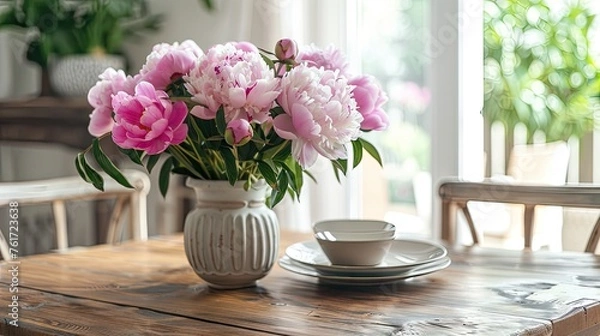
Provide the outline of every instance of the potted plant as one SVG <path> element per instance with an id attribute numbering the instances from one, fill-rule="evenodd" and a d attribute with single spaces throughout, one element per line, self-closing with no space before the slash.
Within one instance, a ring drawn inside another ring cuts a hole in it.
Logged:
<path id="1" fill-rule="evenodd" d="M 274 53 L 259 49 L 249 42 L 231 42 L 214 46 L 204 52 L 191 40 L 180 43 L 155 45 L 138 74 L 127 75 L 121 70 L 107 69 L 87 96 L 93 109 L 88 130 L 96 137 L 90 147 L 76 156 L 76 167 L 81 177 L 98 188 L 103 189 L 103 179 L 87 160 L 86 153 L 90 153 L 95 163 L 111 177 L 124 186 L 132 187 L 102 149 L 99 140 L 108 138 L 132 161 L 151 171 L 163 156 L 158 181 L 159 190 L 166 195 L 170 173 L 187 176 L 186 184 L 196 192 L 196 209 L 187 215 L 184 231 L 185 251 L 190 263 L 198 275 L 216 288 L 238 288 L 252 285 L 269 271 L 277 258 L 279 235 L 277 217 L 268 207 L 275 206 L 287 194 L 296 200 L 302 188 L 304 174 L 319 158 L 330 161 L 338 177 L 362 162 L 363 150 L 382 163 L 377 149 L 362 137 L 367 132 L 384 130 L 390 122 L 382 107 L 388 97 L 374 77 L 351 72 L 342 52 L 333 46 L 323 49 L 312 46 L 299 50 L 296 41 L 282 38 L 276 45 Z"/>
<path id="2" fill-rule="evenodd" d="M 107 67 L 123 68 L 125 64 L 122 48 L 124 40 L 137 35 L 142 31 L 158 29 L 162 16 L 155 14 L 149 14 L 146 0 L 75 0 L 69 1 L 51 0 L 0 1 L 4 11 L 0 12 L 0 27 L 11 26 L 34 30 L 35 34 L 28 42 L 27 59 L 40 65 L 43 74 L 42 87 L 42 94 L 49 94 L 48 75 L 53 88 L 59 95 L 76 96 L 84 96 L 97 80 L 97 74 Z"/>

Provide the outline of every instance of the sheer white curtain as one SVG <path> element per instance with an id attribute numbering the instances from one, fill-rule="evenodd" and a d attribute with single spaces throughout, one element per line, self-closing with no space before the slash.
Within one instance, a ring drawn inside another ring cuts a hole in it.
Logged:
<path id="1" fill-rule="evenodd" d="M 326 1 L 308 0 L 299 1 L 285 0 L 253 0 L 253 7 L 251 40 L 258 45 L 270 49 L 280 37 L 286 37 L 294 38 L 301 46 L 313 43 L 321 47 L 333 44 L 342 49 L 346 50 L 348 34 L 346 24 L 347 7 L 350 2 L 342 0 L 330 0 Z M 316 178 L 319 183 L 314 183 L 309 177 L 305 175 L 305 185 L 299 203 L 288 198 L 275 208 L 282 227 L 302 231 L 310 230 L 310 226 L 313 222 L 324 219 L 353 217 L 358 215 L 357 207 L 358 191 L 354 178 L 355 172 L 351 172 L 347 178 L 342 178 L 341 184 L 336 180 L 330 163 L 326 160 L 321 160 L 309 170 Z"/>

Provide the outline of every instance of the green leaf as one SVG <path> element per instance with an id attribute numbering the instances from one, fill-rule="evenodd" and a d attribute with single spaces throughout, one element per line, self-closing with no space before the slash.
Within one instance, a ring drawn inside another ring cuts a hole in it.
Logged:
<path id="1" fill-rule="evenodd" d="M 339 173 L 341 171 L 343 175 L 346 175 L 347 173 L 348 161 L 345 159 L 337 159 L 339 160 L 331 161 L 334 169 L 335 176 L 338 182 L 341 182 L 341 177 Z"/>
<path id="2" fill-rule="evenodd" d="M 254 158 L 258 151 L 256 144 L 251 141 L 246 144 L 237 148 L 239 160 L 242 161 L 248 161 L 253 159 Z"/>
<path id="3" fill-rule="evenodd" d="M 87 175 L 81 161 L 85 160 L 83 151 L 77 155 L 75 159 L 75 166 L 78 173 L 81 178 L 85 181 L 89 183 L 93 183 L 92 182 L 91 178 Z"/>
<path id="4" fill-rule="evenodd" d="M 297 182 L 296 175 L 295 171 L 293 170 L 285 164 L 281 164 L 281 167 L 285 174 L 291 182 L 292 190 L 296 191 L 300 190 L 301 186 L 299 187 Z"/>
<path id="5" fill-rule="evenodd" d="M 124 149 L 120 147 L 118 147 L 119 151 L 121 152 L 130 158 L 132 161 L 133 162 L 140 165 L 143 165 L 141 160 L 142 156 L 141 152 L 133 149 Z"/>
<path id="6" fill-rule="evenodd" d="M 273 60 L 272 60 L 266 56 L 261 53 L 262 54 L 260 54 L 262 58 L 269 67 L 270 69 L 274 69 L 275 68 L 275 64 L 274 64 Z"/>
<path id="7" fill-rule="evenodd" d="M 348 162 L 347 159 L 340 159 L 332 161 L 334 168 L 339 169 L 345 176 L 347 173 Z"/>
<path id="8" fill-rule="evenodd" d="M 303 173 L 307 175 L 314 183 L 317 183 L 317 181 L 313 174 L 306 170 L 304 170 Z M 339 177 L 338 180 L 339 182 Z"/>
<path id="9" fill-rule="evenodd" d="M 268 184 L 274 189 L 276 189 L 277 184 L 277 176 L 275 172 L 270 165 L 263 161 L 258 161 L 258 169 L 259 171 L 265 179 Z"/>
<path id="10" fill-rule="evenodd" d="M 80 152 L 77 156 L 75 162 L 76 168 L 79 174 L 86 182 L 90 183 L 99 190 L 104 191 L 104 181 L 101 175 L 92 168 L 86 161 L 84 152 Z"/>
<path id="11" fill-rule="evenodd" d="M 188 116 L 188 122 L 187 124 L 193 126 L 188 130 L 189 134 L 192 139 L 196 139 L 198 143 L 207 139 L 198 124 L 197 120 L 200 119 L 190 114 Z"/>
<path id="12" fill-rule="evenodd" d="M 383 165 L 381 157 L 377 149 L 369 142 L 361 138 L 358 139 L 364 149 L 365 150 L 378 162 L 381 167 L 383 167 Z"/>
<path id="13" fill-rule="evenodd" d="M 134 187 L 129 183 L 125 177 L 118 169 L 114 164 L 105 154 L 100 147 L 98 139 L 94 139 L 92 146 L 92 153 L 96 161 L 103 170 L 111 177 L 120 184 L 125 187 L 130 188 Z"/>
<path id="14" fill-rule="evenodd" d="M 363 149 L 362 145 L 360 141 L 356 140 L 357 141 L 352 141 L 353 153 L 353 168 L 356 168 L 361 161 L 363 156 Z"/>
<path id="15" fill-rule="evenodd" d="M 334 174 L 336 178 L 336 179 L 340 184 L 341 180 L 339 172 L 340 168 L 334 164 L 333 163 Z M 333 160 L 332 163 L 334 162 Z"/>
<path id="16" fill-rule="evenodd" d="M 227 178 L 230 184 L 234 185 L 237 180 L 238 174 L 238 173 L 237 161 L 233 153 L 228 149 L 224 149 L 222 152 L 223 159 L 224 159 Z"/>
<path id="17" fill-rule="evenodd" d="M 165 197 L 167 193 L 169 185 L 170 174 L 174 164 L 174 160 L 172 156 L 170 156 L 163 164 L 160 170 L 159 175 L 159 189 L 162 196 Z"/>
<path id="18" fill-rule="evenodd" d="M 201 1 L 208 10 L 213 10 L 214 7 L 213 4 L 211 0 L 201 0 Z"/>
<path id="19" fill-rule="evenodd" d="M 156 164 L 159 160 L 160 159 L 160 155 L 152 155 L 147 157 L 146 166 L 147 171 L 151 174 L 152 170 Z"/>
<path id="20" fill-rule="evenodd" d="M 300 164 L 295 161 L 293 163 L 295 172 L 294 177 L 294 183 L 296 187 L 296 191 L 298 195 L 299 195 L 304 183 L 304 179 L 303 176 L 304 171 Z M 312 178 L 312 177 L 309 173 L 308 175 Z"/>
<path id="21" fill-rule="evenodd" d="M 223 106 L 221 106 L 217 112 L 216 117 L 216 126 L 218 131 L 221 136 L 224 136 L 225 131 L 227 126 L 227 122 L 226 122 L 224 110 Z"/>
<path id="22" fill-rule="evenodd" d="M 271 195 L 270 206 L 273 207 L 278 204 L 282 200 L 286 193 L 288 185 L 288 179 L 286 174 L 281 174 L 279 177 L 277 184 L 278 187 L 277 190 L 273 189 L 273 191 Z"/>
<path id="23" fill-rule="evenodd" d="M 274 162 L 275 161 L 279 161 L 283 162 L 284 161 L 291 156 L 291 143 L 292 142 L 288 141 L 281 145 L 280 146 L 284 145 L 283 146 L 283 148 L 276 153 L 273 157 Z"/>

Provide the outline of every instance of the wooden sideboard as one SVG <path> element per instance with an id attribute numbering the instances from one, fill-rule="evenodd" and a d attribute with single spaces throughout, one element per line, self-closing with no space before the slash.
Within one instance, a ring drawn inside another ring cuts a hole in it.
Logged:
<path id="1" fill-rule="evenodd" d="M 85 97 L 70 98 L 43 96 L 26 99 L 0 101 L 0 142 L 21 142 L 55 144 L 62 145 L 78 151 L 85 149 L 92 143 L 93 138 L 88 131 L 89 118 L 92 108 Z M 108 201 L 95 201 L 96 235 L 96 243 L 103 243 L 106 238 L 108 218 L 110 211 L 110 205 Z M 103 143 L 108 156 L 113 156 L 117 150 L 109 146 L 109 142 Z"/>
<path id="2" fill-rule="evenodd" d="M 90 145 L 93 138 L 88 132 L 89 116 L 92 110 L 85 97 L 75 98 L 39 97 L 26 100 L 0 101 L 0 141 L 56 143 L 80 150 Z"/>

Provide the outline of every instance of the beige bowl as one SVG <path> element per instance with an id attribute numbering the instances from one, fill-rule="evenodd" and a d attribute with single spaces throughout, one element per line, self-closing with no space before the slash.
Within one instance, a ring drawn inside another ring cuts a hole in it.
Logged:
<path id="1" fill-rule="evenodd" d="M 355 266 L 368 266 L 380 264 L 394 240 L 394 236 L 384 236 L 380 235 L 374 238 L 363 238 L 359 235 L 347 234 L 337 234 L 333 232 L 317 232 L 315 237 L 321 248 L 332 264 L 336 265 Z"/>

